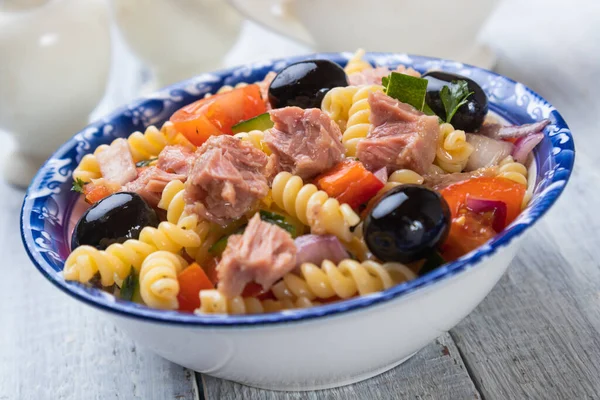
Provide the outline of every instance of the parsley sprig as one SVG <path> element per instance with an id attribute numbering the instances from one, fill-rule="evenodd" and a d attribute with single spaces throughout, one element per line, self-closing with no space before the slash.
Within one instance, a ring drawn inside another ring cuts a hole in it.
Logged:
<path id="1" fill-rule="evenodd" d="M 444 85 L 440 91 L 440 97 L 446 113 L 446 122 L 450 123 L 450 122 L 457 111 L 460 107 L 468 102 L 468 97 L 475 92 L 469 91 L 467 82 L 463 80 L 453 81 L 449 86 Z"/>
<path id="2" fill-rule="evenodd" d="M 73 183 L 71 190 L 82 194 L 84 193 L 84 186 L 89 182 L 85 182 L 80 178 L 76 178 Z"/>

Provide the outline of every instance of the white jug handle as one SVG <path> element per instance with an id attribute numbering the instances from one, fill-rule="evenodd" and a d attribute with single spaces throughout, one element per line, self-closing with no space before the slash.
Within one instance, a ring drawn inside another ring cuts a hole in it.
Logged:
<path id="1" fill-rule="evenodd" d="M 314 41 L 311 35 L 293 13 L 292 4 L 295 0 L 228 0 L 234 7 L 246 17 L 259 23 L 281 34 L 292 38 L 309 45 L 313 45 Z"/>

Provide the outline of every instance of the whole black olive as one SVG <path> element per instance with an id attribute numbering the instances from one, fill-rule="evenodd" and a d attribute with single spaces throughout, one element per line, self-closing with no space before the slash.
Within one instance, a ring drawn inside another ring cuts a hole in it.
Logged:
<path id="1" fill-rule="evenodd" d="M 431 71 L 424 74 L 423 78 L 428 80 L 426 99 L 427 104 L 435 114 L 445 121 L 446 119 L 446 112 L 440 96 L 440 92 L 443 86 L 450 86 L 453 81 L 458 81 L 462 80 L 466 81 L 470 92 L 474 92 L 467 99 L 467 103 L 460 106 L 450 122 L 455 129 L 459 129 L 468 132 L 476 132 L 482 125 L 488 110 L 488 100 L 486 95 L 482 88 L 474 81 L 466 77 L 456 74 L 440 71 Z"/>
<path id="2" fill-rule="evenodd" d="M 447 203 L 439 193 L 419 185 L 401 185 L 387 192 L 376 204 L 367 216 L 364 223 L 364 239 L 370 251 L 378 258 L 383 261 L 407 263 L 428 257 L 445 239 L 448 233 L 450 225 L 450 211 Z"/>
<path id="3" fill-rule="evenodd" d="M 146 226 L 158 227 L 159 220 L 154 210 L 138 194 L 129 192 L 120 192 L 111 195 L 97 202 L 83 214 L 74 229 L 71 241 L 72 250 L 81 245 L 89 245 L 102 250 L 114 243 L 121 243 L 129 239 L 137 239 L 142 229 Z"/>
<path id="4" fill-rule="evenodd" d="M 337 64 L 328 60 L 308 60 L 298 62 L 290 65 L 281 70 L 273 80 L 269 88 L 269 102 L 273 108 L 280 108 L 288 106 L 297 106 L 301 108 L 320 108 L 322 100 L 327 92 L 332 88 L 342 86 L 348 86 L 347 77 L 343 69 Z"/>

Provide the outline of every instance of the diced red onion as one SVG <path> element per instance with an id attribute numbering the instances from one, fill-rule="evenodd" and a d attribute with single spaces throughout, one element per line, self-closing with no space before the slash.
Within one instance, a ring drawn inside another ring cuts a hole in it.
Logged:
<path id="1" fill-rule="evenodd" d="M 498 200 L 494 200 L 475 198 L 467 195 L 466 204 L 467 208 L 476 213 L 480 213 L 484 212 L 493 211 L 494 221 L 493 219 L 492 228 L 497 232 L 502 231 L 506 225 L 507 209 L 506 203 Z"/>
<path id="2" fill-rule="evenodd" d="M 499 124 L 484 124 L 479 131 L 478 134 L 486 136 L 495 139 L 520 138 L 539 133 L 550 123 L 550 120 L 546 119 L 533 123 L 514 126 L 503 126 Z"/>
<path id="3" fill-rule="evenodd" d="M 475 148 L 469 158 L 465 170 L 468 171 L 473 171 L 481 168 L 490 167 L 498 164 L 502 160 L 512 153 L 514 145 L 509 142 L 494 139 L 476 134 L 472 134 L 466 133 L 467 142 L 469 143 Z"/>
<path id="4" fill-rule="evenodd" d="M 304 263 L 308 262 L 319 265 L 325 260 L 329 260 L 337 264 L 348 257 L 348 253 L 337 237 L 332 235 L 317 235 L 309 234 L 300 236 L 295 239 L 295 243 L 297 248 L 297 252 L 296 263 L 297 267 Z"/>
<path id="5" fill-rule="evenodd" d="M 388 168 L 384 167 L 374 172 L 374 174 L 383 184 L 387 183 L 388 177 L 387 169 Z"/>
<path id="6" fill-rule="evenodd" d="M 518 162 L 525 163 L 530 152 L 542 141 L 544 137 L 544 133 L 538 133 L 534 134 L 520 138 L 516 141 L 512 153 L 513 158 Z"/>

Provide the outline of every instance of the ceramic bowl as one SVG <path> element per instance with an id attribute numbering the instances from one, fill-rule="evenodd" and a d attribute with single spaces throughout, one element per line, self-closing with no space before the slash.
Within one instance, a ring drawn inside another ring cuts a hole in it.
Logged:
<path id="1" fill-rule="evenodd" d="M 177 109 L 225 85 L 261 80 L 268 71 L 279 70 L 287 64 L 306 58 L 327 58 L 344 65 L 351 53 L 328 53 L 259 63 L 202 75 L 166 88 L 120 109 L 76 134 L 49 159 L 34 178 L 24 200 L 21 218 L 21 232 L 25 247 L 33 263 L 48 280 L 75 299 L 101 310 L 136 341 L 171 361 L 200 372 L 258 387 L 277 390 L 312 390 L 345 385 L 371 377 L 399 364 L 440 335 L 453 327 L 480 303 L 501 277 L 521 244 L 525 233 L 554 203 L 565 187 L 573 166 L 575 151 L 570 129 L 555 108 L 527 87 L 495 73 L 452 61 L 400 54 L 372 53 L 366 57 L 377 65 L 395 67 L 402 63 L 421 71 L 440 69 L 465 75 L 477 81 L 486 91 L 492 111 L 509 122 L 520 124 L 550 118 L 551 124 L 545 129 L 545 137 L 534 153 L 530 179 L 535 180 L 532 200 L 526 210 L 505 230 L 480 248 L 423 276 L 379 293 L 313 308 L 250 316 L 204 316 L 152 309 L 136 304 L 119 300 L 102 291 L 64 280 L 60 271 L 69 252 L 68 221 L 78 195 L 71 191 L 72 172 L 82 157 L 99 146 L 152 124 L 160 125 Z"/>

